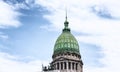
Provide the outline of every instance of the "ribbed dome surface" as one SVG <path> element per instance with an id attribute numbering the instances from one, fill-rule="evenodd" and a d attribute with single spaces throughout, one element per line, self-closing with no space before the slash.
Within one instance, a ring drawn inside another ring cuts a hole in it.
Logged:
<path id="1" fill-rule="evenodd" d="M 70 52 L 68 53 L 73 53 L 80 54 L 79 51 L 79 46 L 77 41 L 73 35 L 71 34 L 70 29 L 63 29 L 63 32 L 62 33 L 58 38 L 55 44 L 54 49 L 54 56 L 56 54 L 67 53 Z"/>

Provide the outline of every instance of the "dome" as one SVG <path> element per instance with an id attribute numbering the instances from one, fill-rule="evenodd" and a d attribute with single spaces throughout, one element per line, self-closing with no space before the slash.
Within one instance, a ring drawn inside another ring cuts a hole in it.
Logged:
<path id="1" fill-rule="evenodd" d="M 71 31 L 63 31 L 61 35 L 60 35 L 56 41 L 54 48 L 54 54 L 65 53 L 69 53 L 67 52 L 71 53 L 74 53 L 79 54 L 79 46 L 77 41 L 74 36 L 69 32 Z"/>
<path id="2" fill-rule="evenodd" d="M 64 28 L 62 33 L 58 38 L 55 43 L 54 48 L 54 54 L 53 55 L 61 54 L 66 53 L 74 53 L 79 55 L 80 54 L 79 51 L 79 45 L 77 41 L 73 35 L 71 33 L 69 28 L 68 27 L 68 23 L 66 20 L 65 22 L 64 25 L 65 23 L 65 28 Z"/>

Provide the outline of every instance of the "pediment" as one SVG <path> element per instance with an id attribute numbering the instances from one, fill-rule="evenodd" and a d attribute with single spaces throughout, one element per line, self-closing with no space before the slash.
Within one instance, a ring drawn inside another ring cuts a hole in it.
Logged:
<path id="1" fill-rule="evenodd" d="M 60 57 L 51 62 L 53 63 L 57 61 L 75 61 L 79 62 L 79 60 L 70 59 L 65 57 Z"/>
<path id="2" fill-rule="evenodd" d="M 66 58 L 62 57 L 61 57 L 56 60 L 61 60 L 59 61 L 63 60 L 66 60 Z"/>
<path id="3" fill-rule="evenodd" d="M 53 61 L 61 61 L 68 60 L 68 59 L 64 57 L 59 57 L 61 58 L 57 58 L 56 60 Z"/>

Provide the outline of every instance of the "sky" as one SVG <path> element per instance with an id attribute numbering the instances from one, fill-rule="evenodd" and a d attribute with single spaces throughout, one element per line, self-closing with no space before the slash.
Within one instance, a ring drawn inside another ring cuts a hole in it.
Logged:
<path id="1" fill-rule="evenodd" d="M 118 0 L 0 0 L 0 72 L 39 72 L 41 71 L 42 65 L 47 65 L 52 61 L 52 57 L 54 45 L 56 40 L 61 33 L 64 26 L 66 8 L 67 8 L 67 12 L 69 24 L 72 33 L 78 41 L 80 48 L 80 54 L 81 54 L 84 65 L 83 66 L 83 72 L 119 72 L 120 70 L 120 57 L 119 59 L 120 51 L 120 31 L 120 8 L 119 10 L 120 5 L 120 1 Z"/>

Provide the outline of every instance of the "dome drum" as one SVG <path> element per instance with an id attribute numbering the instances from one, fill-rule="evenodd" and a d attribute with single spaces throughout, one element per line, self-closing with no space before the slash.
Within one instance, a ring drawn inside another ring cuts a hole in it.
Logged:
<path id="1" fill-rule="evenodd" d="M 67 52 L 68 53 L 65 53 L 53 54 L 52 58 L 54 59 L 59 56 L 71 56 L 76 57 L 80 59 L 81 57 L 81 55 L 79 54 Z"/>

